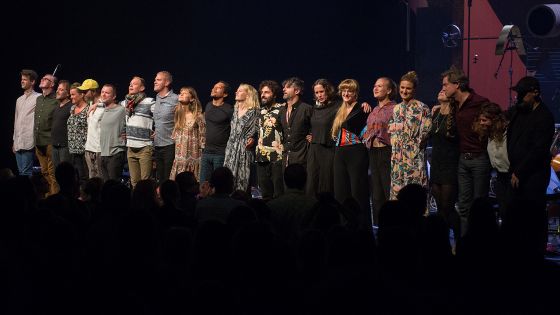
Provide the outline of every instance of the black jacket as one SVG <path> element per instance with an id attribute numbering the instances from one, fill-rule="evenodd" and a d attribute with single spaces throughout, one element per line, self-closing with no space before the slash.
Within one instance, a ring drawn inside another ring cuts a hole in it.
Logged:
<path id="1" fill-rule="evenodd" d="M 507 132 L 507 144 L 508 156 L 510 163 L 510 171 L 519 178 L 519 190 L 513 193 L 516 197 L 526 199 L 539 199 L 545 196 L 547 187 L 550 179 L 550 164 L 551 160 L 550 147 L 552 143 L 555 129 L 553 116 L 545 104 L 542 103 L 533 110 L 520 109 L 516 106 L 510 110 L 510 121 Z"/>
<path id="2" fill-rule="evenodd" d="M 289 121 L 286 120 L 286 116 L 288 105 L 285 106 L 281 109 L 280 114 L 281 123 L 283 128 L 283 143 L 284 149 L 283 153 L 284 165 L 298 163 L 306 167 L 307 157 L 307 150 L 309 145 L 305 137 L 311 133 L 310 121 L 312 113 L 312 107 L 308 104 L 299 101 L 293 105 Z"/>

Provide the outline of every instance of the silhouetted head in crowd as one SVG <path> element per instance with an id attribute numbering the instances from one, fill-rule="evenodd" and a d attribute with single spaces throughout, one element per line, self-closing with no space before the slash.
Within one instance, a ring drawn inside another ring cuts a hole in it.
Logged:
<path id="1" fill-rule="evenodd" d="M 489 236 L 497 233 L 498 229 L 497 219 L 496 212 L 493 207 L 493 203 L 491 202 L 489 198 L 484 197 L 482 198 L 478 198 L 473 202 L 469 216 L 469 228 L 467 233 L 472 235 L 473 234 L 479 235 L 482 237 Z"/>
<path id="2" fill-rule="evenodd" d="M 405 207 L 412 211 L 411 215 L 413 220 L 416 221 L 425 214 L 427 205 L 427 192 L 425 188 L 418 184 L 408 184 L 400 190 L 397 195 L 397 199 L 402 202 Z"/>
<path id="3" fill-rule="evenodd" d="M 285 184 L 288 189 L 292 189 L 303 190 L 305 186 L 307 178 L 306 168 L 300 164 L 292 164 L 287 166 L 284 172 L 284 180 Z"/>
<path id="4" fill-rule="evenodd" d="M 156 185 L 154 180 L 149 179 L 145 180 L 142 180 L 137 183 L 133 191 L 132 195 L 131 206 L 132 210 L 151 210 L 158 207 L 156 191 Z"/>
<path id="5" fill-rule="evenodd" d="M 165 180 L 160 186 L 159 193 L 160 191 L 160 196 L 165 206 L 166 205 L 176 205 L 179 197 L 179 187 L 175 181 L 171 180 Z"/>
<path id="6" fill-rule="evenodd" d="M 179 173 L 176 177 L 175 180 L 179 188 L 180 193 L 182 194 L 189 193 L 198 194 L 199 190 L 199 184 L 195 176 L 192 172 L 188 171 L 187 171 Z"/>
<path id="7" fill-rule="evenodd" d="M 127 212 L 130 206 L 131 192 L 129 188 L 125 185 L 115 180 L 109 180 L 105 182 L 102 188 L 101 195 L 102 208 L 108 210 L 114 210 L 110 212 L 120 213 Z"/>
<path id="8" fill-rule="evenodd" d="M 232 193 L 234 188 L 234 180 L 233 175 L 230 169 L 226 167 L 220 167 L 215 169 L 211 176 L 209 184 L 213 188 L 216 194 L 228 194 L 228 195 Z"/>
<path id="9" fill-rule="evenodd" d="M 64 161 L 59 164 L 56 168 L 55 173 L 55 177 L 58 184 L 60 188 L 60 193 L 74 197 L 78 197 L 79 191 L 79 185 L 78 174 L 72 164 Z"/>
<path id="10" fill-rule="evenodd" d="M 38 199 L 44 199 L 46 195 L 49 191 L 49 186 L 48 182 L 44 176 L 40 173 L 35 173 L 30 178 L 33 185 L 36 191 Z"/>
<path id="11" fill-rule="evenodd" d="M 100 202 L 101 198 L 101 192 L 103 184 L 103 180 L 102 179 L 98 177 L 94 177 L 87 180 L 84 186 L 83 190 L 82 199 L 84 200 L 88 200 L 96 202 Z"/>
<path id="12" fill-rule="evenodd" d="M 14 177 L 14 175 L 11 169 L 9 168 L 2 168 L 4 169 L 0 169 L 0 181 L 3 181 Z"/>

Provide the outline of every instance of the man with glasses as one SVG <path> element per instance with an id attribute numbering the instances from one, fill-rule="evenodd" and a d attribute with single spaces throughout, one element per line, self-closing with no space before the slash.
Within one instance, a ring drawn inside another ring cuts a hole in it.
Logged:
<path id="1" fill-rule="evenodd" d="M 21 71 L 21 88 L 25 91 L 16 101 L 13 139 L 13 145 L 12 149 L 15 155 L 18 169 L 19 175 L 31 176 L 34 157 L 34 146 L 33 127 L 35 107 L 37 97 L 41 94 L 33 90 L 38 75 L 35 71 L 25 69 Z"/>
<path id="2" fill-rule="evenodd" d="M 34 134 L 36 154 L 40 164 L 42 173 L 49 183 L 49 189 L 48 196 L 58 192 L 59 188 L 54 175 L 54 171 L 55 167 L 52 158 L 52 141 L 51 132 L 53 121 L 53 115 L 55 108 L 59 106 L 59 102 L 56 98 L 55 87 L 57 83 L 57 78 L 50 74 L 46 74 L 41 80 L 39 86 L 42 90 L 42 94 L 38 96 L 35 107 L 34 126 Z"/>

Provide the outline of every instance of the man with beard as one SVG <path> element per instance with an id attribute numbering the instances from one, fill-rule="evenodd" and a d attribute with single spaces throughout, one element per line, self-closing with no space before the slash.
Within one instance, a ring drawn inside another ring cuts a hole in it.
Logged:
<path id="1" fill-rule="evenodd" d="M 281 122 L 283 129 L 283 166 L 285 167 L 291 164 L 300 164 L 306 167 L 307 163 L 307 152 L 309 144 L 306 138 L 311 132 L 311 126 L 310 121 L 313 109 L 312 106 L 301 101 L 301 97 L 303 93 L 304 85 L 304 81 L 296 77 L 292 77 L 283 82 L 283 97 L 287 104 L 280 111 Z"/>
<path id="2" fill-rule="evenodd" d="M 211 90 L 211 95 L 212 101 L 206 104 L 204 112 L 204 116 L 206 123 L 206 132 L 205 136 L 206 140 L 205 147 L 202 153 L 200 170 L 200 184 L 209 181 L 211 175 L 215 169 L 223 166 L 224 162 L 226 146 L 229 138 L 231 128 L 230 124 L 233 113 L 233 107 L 224 101 L 227 97 L 229 93 L 229 84 L 223 81 L 218 81 Z"/>
<path id="3" fill-rule="evenodd" d="M 510 121 L 507 131 L 507 148 L 511 174 L 512 198 L 504 216 L 503 229 L 507 244 L 514 246 L 516 251 L 521 253 L 520 259 L 529 262 L 542 262 L 547 235 L 546 200 L 546 191 L 550 178 L 550 165 L 551 157 L 550 150 L 555 129 L 553 116 L 547 106 L 543 104 L 540 95 L 540 83 L 535 77 L 524 77 L 512 88 L 517 94 L 517 103 L 510 111 Z"/>
<path id="4" fill-rule="evenodd" d="M 53 122 L 51 132 L 53 146 L 52 153 L 52 157 L 55 168 L 62 162 L 71 162 L 68 144 L 68 138 L 67 121 L 70 115 L 70 110 L 72 106 L 70 99 L 70 82 L 66 80 L 61 80 L 56 91 L 56 98 L 59 102 L 59 106 L 56 107 L 53 114 Z"/>
<path id="5" fill-rule="evenodd" d="M 261 107 L 258 119 L 258 142 L 256 150 L 256 154 L 258 185 L 261 191 L 262 198 L 266 200 L 280 196 L 284 190 L 284 186 L 282 172 L 282 156 L 283 151 L 282 140 L 282 125 L 280 119 L 280 111 L 286 105 L 276 103 L 276 99 L 280 92 L 280 86 L 276 81 L 266 80 L 260 83 L 259 88 L 261 103 Z"/>

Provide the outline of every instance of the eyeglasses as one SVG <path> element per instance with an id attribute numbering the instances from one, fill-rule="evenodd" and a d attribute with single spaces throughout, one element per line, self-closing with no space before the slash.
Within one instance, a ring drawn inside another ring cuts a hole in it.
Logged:
<path id="1" fill-rule="evenodd" d="M 46 80 L 52 83 L 53 83 L 53 80 L 49 79 L 51 78 L 44 77 L 40 80 Z"/>

